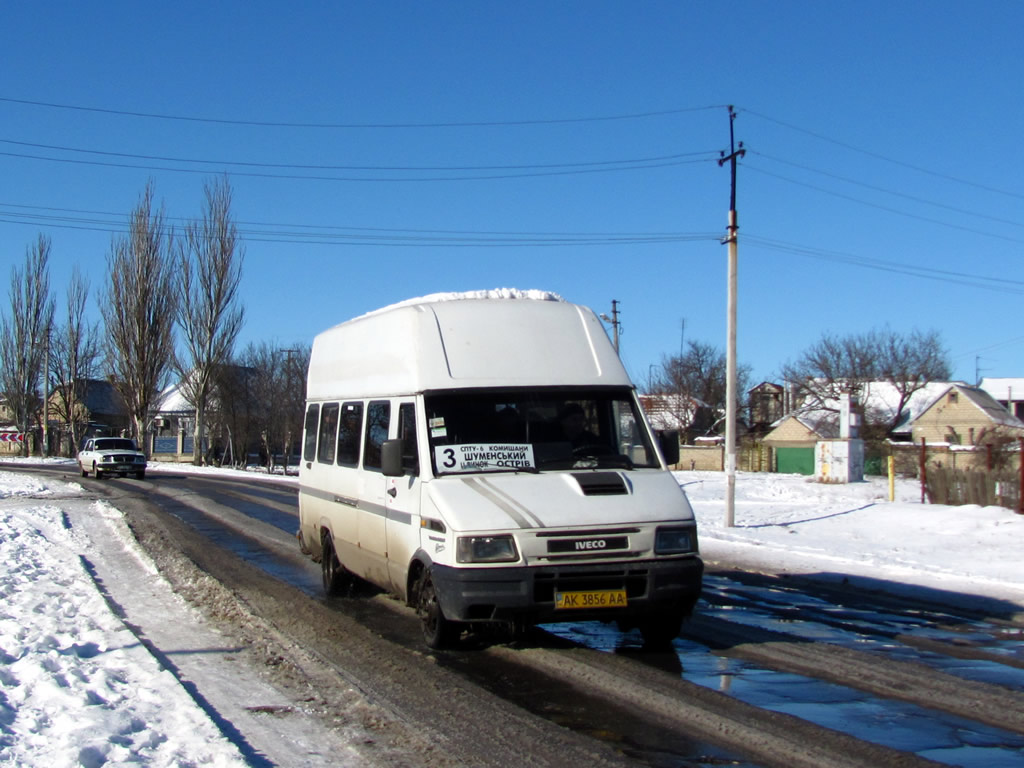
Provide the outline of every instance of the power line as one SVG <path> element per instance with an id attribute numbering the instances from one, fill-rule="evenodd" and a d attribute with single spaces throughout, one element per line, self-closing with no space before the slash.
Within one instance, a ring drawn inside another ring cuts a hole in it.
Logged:
<path id="1" fill-rule="evenodd" d="M 761 119 L 833 144 L 858 153 L 924 174 L 965 185 L 978 189 L 1019 199 L 1024 199 L 1024 194 L 1018 193 L 985 185 L 940 172 L 934 171 L 849 144 L 799 126 L 794 125 L 748 109 L 741 109 L 741 111 Z"/>
<path id="2" fill-rule="evenodd" d="M 499 165 L 415 166 L 297 164 L 228 160 L 219 159 L 215 160 L 126 153 L 33 143 L 0 138 L 0 143 L 49 150 L 140 160 L 227 166 L 307 170 L 342 170 L 404 172 L 411 171 L 482 171 L 505 170 L 566 169 L 608 166 L 627 166 L 635 164 L 670 161 L 703 156 L 708 160 L 717 152 L 709 150 L 649 157 L 562 163 Z"/>
<path id="3" fill-rule="evenodd" d="M 350 123 L 318 123 L 294 121 L 261 121 L 193 116 L 111 109 L 87 106 L 0 97 L 1 102 L 64 110 L 96 113 L 138 118 L 242 126 L 323 129 L 422 129 L 476 127 L 501 127 L 584 123 L 630 120 L 669 116 L 720 109 L 720 105 L 650 111 L 644 112 L 569 118 L 547 118 L 493 121 L 400 122 Z"/>
<path id="4" fill-rule="evenodd" d="M 704 159 L 673 160 L 612 167 L 584 168 L 516 173 L 471 175 L 391 177 L 355 177 L 305 174 L 280 174 L 243 171 L 232 171 L 231 175 L 236 177 L 345 182 L 426 182 L 481 181 L 604 173 L 652 169 L 708 162 L 714 159 L 709 157 Z M 0 155 L 20 158 L 70 164 L 195 174 L 209 174 L 211 169 L 182 168 L 67 158 L 58 158 L 0 151 Z"/>
<path id="5" fill-rule="evenodd" d="M 991 277 L 888 261 L 839 252 L 823 250 L 752 235 L 748 233 L 744 239 L 750 246 L 789 253 L 815 259 L 915 277 L 956 284 L 987 290 L 1013 294 L 1024 294 L 1024 281 L 1008 279 L 1004 277 Z"/>
<path id="6" fill-rule="evenodd" d="M 584 245 L 635 245 L 718 240 L 716 233 L 656 232 L 521 232 L 352 227 L 237 221 L 239 232 L 247 241 L 298 244 L 419 246 L 480 247 L 550 247 Z M 115 213 L 74 209 L 59 209 L 0 203 L 0 222 L 15 224 L 36 225 L 42 222 L 51 227 L 123 234 L 128 231 L 127 218 Z M 168 217 L 168 221 L 179 225 L 192 221 L 185 217 Z M 5 207 L 20 210 L 6 211 Z"/>
<path id="7" fill-rule="evenodd" d="M 755 165 L 745 164 L 745 168 L 764 175 L 769 176 L 800 186 L 862 205 L 909 218 L 958 230 L 1015 243 L 1024 243 L 1024 239 L 1011 237 L 927 217 L 871 202 L 805 182 L 759 168 Z"/>
<path id="8" fill-rule="evenodd" d="M 767 159 L 782 164 L 831 178 L 864 188 L 949 211 L 1016 227 L 1024 227 L 1024 223 L 1001 218 L 929 200 L 916 196 L 879 186 L 870 184 L 809 166 L 764 154 L 753 150 L 748 150 L 748 154 Z"/>

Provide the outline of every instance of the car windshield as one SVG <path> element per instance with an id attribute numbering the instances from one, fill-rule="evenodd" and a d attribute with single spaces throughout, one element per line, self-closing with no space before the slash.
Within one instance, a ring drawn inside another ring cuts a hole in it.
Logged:
<path id="1" fill-rule="evenodd" d="M 631 390 L 625 388 L 583 389 L 543 388 L 457 391 L 425 395 L 425 411 L 435 474 L 493 471 L 532 471 L 591 468 L 648 468 L 660 466 Z"/>
<path id="2" fill-rule="evenodd" d="M 96 450 L 127 450 L 132 451 L 136 450 L 135 442 L 131 439 L 123 438 L 107 438 L 105 439 L 99 439 L 95 441 L 95 446 Z"/>

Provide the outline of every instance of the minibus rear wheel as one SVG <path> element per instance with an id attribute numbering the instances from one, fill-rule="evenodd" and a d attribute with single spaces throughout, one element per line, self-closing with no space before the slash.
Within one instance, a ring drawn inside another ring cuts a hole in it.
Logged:
<path id="1" fill-rule="evenodd" d="M 346 592 L 351 584 L 351 575 L 338 560 L 330 533 L 325 531 L 323 535 L 321 564 L 322 568 L 322 576 L 324 591 L 327 596 L 338 596 Z"/>
<path id="2" fill-rule="evenodd" d="M 429 571 L 424 571 L 419 585 L 417 607 L 421 619 L 423 636 L 428 647 L 439 650 L 450 647 L 455 644 L 461 634 L 462 624 L 445 618 Z"/>

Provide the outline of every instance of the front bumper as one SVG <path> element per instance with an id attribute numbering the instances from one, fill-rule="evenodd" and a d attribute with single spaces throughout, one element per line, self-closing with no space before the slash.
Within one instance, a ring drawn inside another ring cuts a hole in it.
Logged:
<path id="1" fill-rule="evenodd" d="M 115 457 L 109 460 L 104 460 L 96 463 L 96 468 L 101 471 L 107 473 L 134 473 L 145 470 L 147 466 L 147 462 L 143 459 L 137 460 L 130 456 L 128 457 Z"/>
<path id="2" fill-rule="evenodd" d="M 462 568 L 433 565 L 431 573 L 445 617 L 457 621 L 503 621 L 524 620 L 529 623 L 539 623 L 598 619 L 634 621 L 653 615 L 677 610 L 687 616 L 700 596 L 704 563 L 696 555 L 682 558 L 610 564 L 518 567 Z M 625 590 L 628 605 L 614 608 L 559 610 L 555 608 L 555 592 Z"/>

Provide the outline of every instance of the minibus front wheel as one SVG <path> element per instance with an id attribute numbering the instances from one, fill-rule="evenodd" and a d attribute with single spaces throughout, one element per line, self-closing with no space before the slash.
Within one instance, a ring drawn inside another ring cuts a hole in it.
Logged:
<path id="1" fill-rule="evenodd" d="M 423 636 L 427 646 L 433 649 L 442 649 L 453 646 L 461 635 L 462 627 L 461 622 L 453 621 L 444 616 L 431 575 L 428 569 L 423 571 L 418 588 L 417 611 L 421 620 Z"/>
<path id="2" fill-rule="evenodd" d="M 351 575 L 338 560 L 330 533 L 325 530 L 323 534 L 321 563 L 322 569 L 322 579 L 325 594 L 330 597 L 344 594 L 351 585 Z"/>

